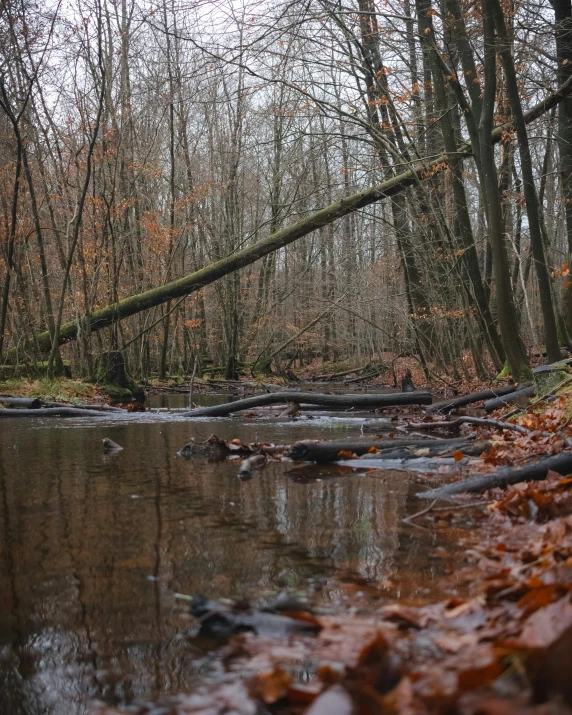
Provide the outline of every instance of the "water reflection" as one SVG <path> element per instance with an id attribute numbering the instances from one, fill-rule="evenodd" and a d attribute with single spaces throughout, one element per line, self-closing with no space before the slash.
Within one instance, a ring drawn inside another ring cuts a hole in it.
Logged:
<path id="1" fill-rule="evenodd" d="M 292 464 L 270 464 L 246 483 L 237 479 L 239 461 L 216 463 L 201 459 L 186 461 L 174 455 L 191 436 L 204 437 L 213 432 L 224 438 L 265 439 L 283 442 L 313 436 L 344 436 L 304 424 L 243 424 L 237 419 L 195 424 L 183 421 L 138 421 L 135 416 L 129 422 L 5 420 L 0 433 L 0 678 L 0 712 L 8 714 L 77 714 L 86 712 L 88 699 L 97 697 L 120 703 L 191 688 L 207 666 L 209 658 L 175 636 L 189 626 L 172 593 L 205 592 L 211 597 L 251 596 L 285 587 L 310 589 L 328 604 L 347 596 L 351 584 L 391 587 L 388 593 L 411 597 L 426 595 L 419 585 L 433 587 L 442 572 L 441 562 L 426 558 L 435 537 L 401 526 L 400 519 L 415 508 L 407 478 L 402 474 L 370 473 L 360 477 L 338 467 L 294 469 Z M 101 440 L 107 436 L 125 447 L 115 455 L 104 455 Z"/>

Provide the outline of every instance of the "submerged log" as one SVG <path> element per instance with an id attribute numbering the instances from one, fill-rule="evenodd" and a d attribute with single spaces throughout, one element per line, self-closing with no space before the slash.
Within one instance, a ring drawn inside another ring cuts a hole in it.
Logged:
<path id="1" fill-rule="evenodd" d="M 42 407 L 42 403 L 39 399 L 35 398 L 27 398 L 10 396 L 6 396 L 2 395 L 0 398 L 0 404 L 7 405 L 15 408 L 38 409 Z"/>
<path id="2" fill-rule="evenodd" d="M 476 402 L 490 399 L 510 394 L 517 391 L 518 388 L 515 384 L 501 387 L 452 398 L 447 400 L 432 404 L 427 410 L 429 412 L 448 412 L 458 407 L 464 406 Z"/>
<path id="3" fill-rule="evenodd" d="M 394 450 L 406 447 L 414 447 L 425 448 L 436 444 L 444 448 L 467 444 L 468 439 L 464 438 L 446 440 L 442 439 L 437 440 L 417 438 L 402 438 L 398 439 L 374 440 L 340 440 L 319 442 L 305 441 L 298 442 L 293 445 L 290 451 L 286 456 L 295 461 L 305 461 L 316 462 L 321 464 L 333 462 L 355 454 L 359 456 L 369 453 L 377 453 L 384 450 Z"/>
<path id="4" fill-rule="evenodd" d="M 32 409 L 19 410 L 17 409 L 0 409 L 0 418 L 38 417 L 95 417 L 104 416 L 105 412 L 94 411 L 86 408 L 56 407 L 52 408 Z"/>
<path id="5" fill-rule="evenodd" d="M 432 400 L 431 395 L 427 392 L 378 394 L 354 394 L 342 395 L 296 392 L 284 391 L 286 392 L 269 393 L 239 400 L 221 405 L 197 408 L 185 413 L 185 417 L 222 417 L 238 411 L 266 405 L 288 403 L 308 404 L 331 407 L 344 408 L 375 409 L 381 407 L 411 405 L 430 405 Z"/>
<path id="6" fill-rule="evenodd" d="M 445 499 L 458 494 L 479 492 L 494 488 L 504 488 L 510 485 L 528 481 L 545 479 L 550 470 L 564 475 L 572 472 L 572 452 L 563 452 L 563 453 L 542 459 L 517 467 L 503 467 L 489 474 L 474 476 L 464 480 L 445 485 L 441 487 L 417 494 L 418 497 L 426 499 Z"/>

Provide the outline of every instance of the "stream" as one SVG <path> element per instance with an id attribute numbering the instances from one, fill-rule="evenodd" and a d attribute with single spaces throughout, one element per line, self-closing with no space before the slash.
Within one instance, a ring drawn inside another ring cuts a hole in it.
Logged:
<path id="1" fill-rule="evenodd" d="M 414 498 L 422 477 L 401 472 L 361 471 L 336 466 L 320 467 L 283 462 L 269 464 L 246 483 L 236 478 L 240 461 L 185 460 L 175 454 L 193 435 L 198 442 L 213 433 L 222 438 L 285 443 L 311 438 L 332 439 L 356 433 L 358 421 L 324 415 L 312 420 L 281 422 L 270 419 L 228 418 L 190 421 L 182 416 L 186 395 L 151 396 L 147 412 L 91 418 L 3 419 L 0 428 L 0 711 L 4 715 L 81 715 L 98 699 L 121 705 L 194 688 L 212 669 L 217 656 L 202 650 L 184 635 L 191 625 L 185 603 L 173 595 L 203 593 L 211 598 L 270 597 L 284 588 L 302 592 L 333 613 L 366 598 L 374 605 L 396 597 L 415 604 L 439 596 L 438 582 L 450 569 L 459 550 L 455 530 L 432 532 L 402 524 L 401 519 L 427 505 Z M 107 436 L 125 448 L 115 455 L 104 455 L 102 441 Z M 226 401 L 226 396 L 195 395 L 195 401 L 202 405 Z"/>

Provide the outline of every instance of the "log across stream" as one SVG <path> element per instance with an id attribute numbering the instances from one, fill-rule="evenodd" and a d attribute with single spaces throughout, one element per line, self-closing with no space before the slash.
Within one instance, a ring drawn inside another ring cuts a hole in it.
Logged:
<path id="1" fill-rule="evenodd" d="M 329 394 L 310 392 L 285 391 L 273 393 L 267 393 L 219 405 L 196 408 L 184 414 L 188 417 L 216 417 L 227 416 L 233 413 L 268 405 L 284 405 L 290 403 L 296 403 L 300 405 L 324 406 L 336 409 L 350 409 L 373 410 L 379 408 L 394 406 L 421 405 L 431 405 L 432 399 L 430 392 L 421 392 L 380 394 Z"/>

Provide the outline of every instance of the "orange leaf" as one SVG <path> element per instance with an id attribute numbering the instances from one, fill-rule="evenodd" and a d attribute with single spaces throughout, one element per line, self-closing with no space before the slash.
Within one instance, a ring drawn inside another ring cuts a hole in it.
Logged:
<path id="1" fill-rule="evenodd" d="M 457 462 L 461 461 L 464 457 L 464 456 L 463 452 L 459 451 L 455 451 L 453 454 L 453 455 L 455 462 Z"/>
<path id="2" fill-rule="evenodd" d="M 266 704 L 271 704 L 286 696 L 289 688 L 292 682 L 292 677 L 280 668 L 276 668 L 271 671 L 262 672 L 253 677 L 249 683 L 249 689 L 251 696 L 260 700 Z"/>
<path id="3" fill-rule="evenodd" d="M 372 446 L 368 449 L 368 453 L 377 453 L 378 451 L 378 449 L 374 446 Z"/>
<path id="4" fill-rule="evenodd" d="M 337 457 L 340 459 L 353 459 L 354 457 L 353 453 L 351 451 L 342 449 L 338 452 Z"/>

